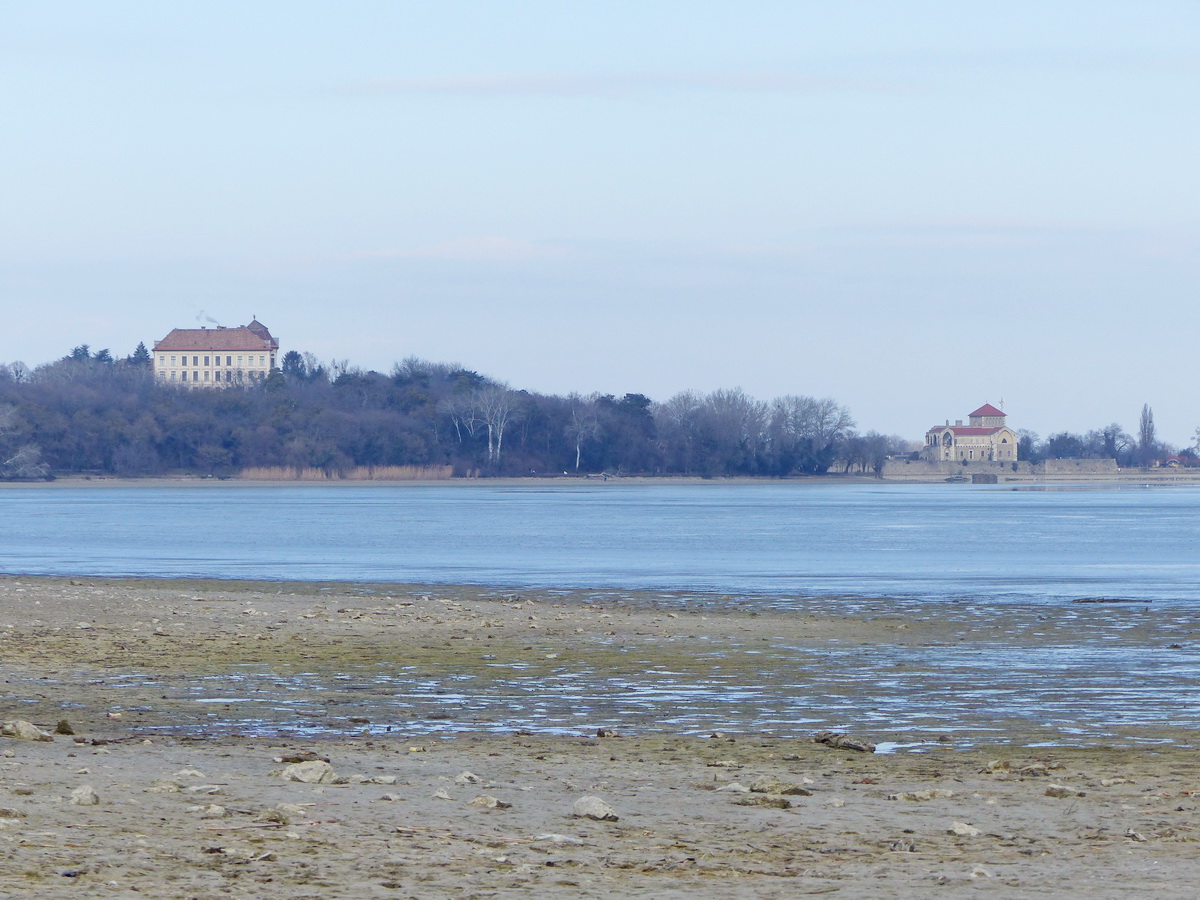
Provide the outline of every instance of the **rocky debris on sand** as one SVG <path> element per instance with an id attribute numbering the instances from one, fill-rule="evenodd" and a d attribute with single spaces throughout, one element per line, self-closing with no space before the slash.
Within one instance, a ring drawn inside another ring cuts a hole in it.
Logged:
<path id="1" fill-rule="evenodd" d="M 476 784 L 480 783 L 480 777 L 469 771 L 464 771 L 454 778 L 456 784 Z"/>
<path id="2" fill-rule="evenodd" d="M 1082 797 L 1086 796 L 1085 792 L 1078 791 L 1070 787 L 1058 784 L 1049 784 L 1045 791 L 1045 796 L 1056 798 Z"/>
<path id="3" fill-rule="evenodd" d="M 956 822 L 951 825 L 948 833 L 960 836 L 977 836 L 981 833 L 979 829 L 967 823 L 961 822 Z"/>
<path id="4" fill-rule="evenodd" d="M 847 734 L 828 731 L 821 731 L 813 736 L 812 741 L 835 748 L 861 752 L 874 753 L 876 749 L 875 744 L 863 739 Z"/>
<path id="5" fill-rule="evenodd" d="M 100 804 L 100 799 L 97 793 L 93 787 L 89 785 L 83 785 L 73 790 L 70 795 L 70 802 L 75 805 L 84 806 L 91 806 Z"/>
<path id="6" fill-rule="evenodd" d="M 921 789 L 923 790 L 901 792 L 889 795 L 887 799 L 895 801 L 925 802 L 938 799 L 947 799 L 955 796 L 955 791 L 947 789 Z"/>
<path id="7" fill-rule="evenodd" d="M 47 742 L 54 740 L 52 735 L 27 721 L 21 720 L 9 720 L 0 724 L 0 736 L 8 737 L 20 740 Z"/>
<path id="8" fill-rule="evenodd" d="M 597 730 L 596 737 L 601 738 L 615 738 L 619 737 L 618 732 L 612 729 L 602 727 Z"/>
<path id="9" fill-rule="evenodd" d="M 493 796 L 487 795 L 478 795 L 468 802 L 469 805 L 490 809 L 504 809 L 511 808 L 512 804 L 507 802 L 502 801 Z"/>
<path id="10" fill-rule="evenodd" d="M 312 760 L 291 764 L 285 767 L 280 774 L 283 779 L 308 784 L 329 784 L 334 782 L 336 778 L 331 764 L 324 760 Z"/>
<path id="11" fill-rule="evenodd" d="M 54 734 L 70 736 L 76 734 L 75 733 L 67 719 L 61 719 L 57 724 L 54 730 Z"/>
<path id="12" fill-rule="evenodd" d="M 27 817 L 27 813 L 19 809 L 8 807 L 0 807 L 0 819 L 15 819 Z"/>
<path id="13" fill-rule="evenodd" d="M 575 817 L 591 819 L 597 821 L 618 821 L 619 817 L 613 807 L 598 797 L 583 797 L 574 803 L 572 813 Z"/>
<path id="14" fill-rule="evenodd" d="M 912 840 L 902 839 L 891 842 L 888 849 L 893 852 L 916 852 L 916 845 Z"/>

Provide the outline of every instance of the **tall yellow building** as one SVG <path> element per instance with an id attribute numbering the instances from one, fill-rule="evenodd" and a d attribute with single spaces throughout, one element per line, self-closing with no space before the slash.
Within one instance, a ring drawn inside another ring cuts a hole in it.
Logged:
<path id="1" fill-rule="evenodd" d="M 255 317 L 247 326 L 188 329 L 174 329 L 163 339 L 155 344 L 152 356 L 155 375 L 158 380 L 193 387 L 211 387 L 237 384 L 266 377 L 275 366 L 279 343 Z"/>
<path id="2" fill-rule="evenodd" d="M 1005 424 L 1006 414 L 989 403 L 969 414 L 969 424 L 964 426 L 960 419 L 953 425 L 935 426 L 927 431 L 925 444 L 920 456 L 926 459 L 941 461 L 989 461 L 1012 462 L 1017 461 L 1018 435 Z"/>

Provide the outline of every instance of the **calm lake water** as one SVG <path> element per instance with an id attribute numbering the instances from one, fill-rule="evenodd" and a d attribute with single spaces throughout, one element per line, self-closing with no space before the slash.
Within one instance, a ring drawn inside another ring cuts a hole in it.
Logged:
<path id="1" fill-rule="evenodd" d="M 643 484 L 578 482 L 537 484 L 22 487 L 0 490 L 0 574 L 175 576 L 585 589 L 604 602 L 725 604 L 939 618 L 961 635 L 955 643 L 850 647 L 831 641 L 823 651 L 773 644 L 740 649 L 763 653 L 763 669 L 736 677 L 668 672 L 651 654 L 623 675 L 566 664 L 548 671 L 522 660 L 495 660 L 486 679 L 456 671 L 366 667 L 330 674 L 315 660 L 311 671 L 277 672 L 250 666 L 210 678 L 111 672 L 134 696 L 168 694 L 194 699 L 194 713 L 172 728 L 181 732 L 322 733 L 396 728 L 408 733 L 465 730 L 593 731 L 598 724 L 700 733 L 716 729 L 802 736 L 820 728 L 863 730 L 878 737 L 948 733 L 965 746 L 1015 733 L 1042 744 L 1175 740 L 1179 729 L 1200 729 L 1200 649 L 1194 640 L 1200 591 L 1200 487 L 1009 488 L 1004 486 L 832 484 Z M 0 700 L 18 704 L 55 686 L 9 671 Z M 717 659 L 738 648 L 733 634 L 722 646 L 695 646 L 696 659 Z M 1074 604 L 1084 598 L 1134 599 L 1150 603 Z"/>
<path id="2" fill-rule="evenodd" d="M 476 584 L 497 586 L 670 590 L 781 598 L 820 595 L 1046 601 L 1098 596 L 1185 602 L 1200 599 L 1200 492 L 1195 486 L 1044 489 L 958 485 L 786 484 L 624 484 L 613 482 L 552 485 L 332 485 L 20 488 L 0 491 L 0 573 L 175 576 L 285 580 Z"/>

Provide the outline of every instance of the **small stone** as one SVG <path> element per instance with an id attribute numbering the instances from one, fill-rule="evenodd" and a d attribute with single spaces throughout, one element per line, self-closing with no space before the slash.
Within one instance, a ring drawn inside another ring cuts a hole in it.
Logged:
<path id="1" fill-rule="evenodd" d="M 53 736 L 29 722 L 22 720 L 9 720 L 0 725 L 0 736 L 23 740 L 41 742 L 49 742 L 53 740 Z"/>
<path id="2" fill-rule="evenodd" d="M 745 793 L 749 793 L 752 789 L 738 782 L 731 782 L 714 789 L 715 791 L 720 792 Z"/>
<path id="3" fill-rule="evenodd" d="M 61 719 L 57 724 L 54 730 L 54 734 L 65 735 L 74 735 L 75 733 L 67 719 Z"/>
<path id="4" fill-rule="evenodd" d="M 455 777 L 454 782 L 460 784 L 478 784 L 480 781 L 480 777 L 469 771 L 465 771 Z"/>
<path id="5" fill-rule="evenodd" d="M 27 817 L 27 813 L 19 809 L 7 807 L 0 807 L 0 819 L 15 819 Z"/>
<path id="6" fill-rule="evenodd" d="M 597 821 L 618 821 L 619 817 L 613 807 L 597 797 L 585 797 L 576 801 L 573 806 L 572 813 L 575 817 L 591 819 Z"/>
<path id="7" fill-rule="evenodd" d="M 199 814 L 200 818 L 212 819 L 228 817 L 229 813 L 224 806 L 213 804 L 208 805 L 200 805 L 189 807 L 187 812 Z"/>
<path id="8" fill-rule="evenodd" d="M 507 802 L 502 801 L 493 796 L 487 795 L 479 795 L 468 801 L 469 805 L 490 809 L 504 809 L 511 808 L 512 804 Z"/>
<path id="9" fill-rule="evenodd" d="M 846 734 L 827 731 L 820 731 L 811 739 L 815 743 L 820 743 L 835 748 L 863 752 L 874 753 L 876 748 L 875 744 L 860 738 Z"/>
<path id="10" fill-rule="evenodd" d="M 440 788 L 433 794 L 433 798 L 442 800 L 451 801 L 454 799 L 445 788 Z"/>
<path id="11" fill-rule="evenodd" d="M 382 785 L 394 785 L 397 781 L 397 777 L 393 775 L 383 775 L 381 776 L 374 776 L 369 779 L 371 784 Z"/>
<path id="12" fill-rule="evenodd" d="M 787 809 L 791 809 L 791 802 L 785 797 L 779 795 L 757 794 L 751 794 L 734 801 L 738 805 L 768 808 Z"/>
<path id="13" fill-rule="evenodd" d="M 286 780 L 310 784 L 326 784 L 333 783 L 336 777 L 331 765 L 323 759 L 290 764 L 282 770 L 281 777 Z"/>
<path id="14" fill-rule="evenodd" d="M 925 802 L 937 799 L 945 799 L 952 798 L 955 794 L 954 790 L 942 789 L 924 789 L 924 790 L 900 792 L 889 796 L 889 800 L 920 802 Z"/>
<path id="15" fill-rule="evenodd" d="M 191 794 L 195 794 L 214 795 L 223 793 L 222 786 L 213 784 L 201 784 L 188 787 L 184 792 Z"/>
<path id="16" fill-rule="evenodd" d="M 1085 792 L 1077 791 L 1067 786 L 1056 784 L 1050 784 L 1045 791 L 1045 796 L 1057 798 L 1082 797 L 1086 795 Z"/>
<path id="17" fill-rule="evenodd" d="M 94 788 L 88 785 L 83 785 L 73 790 L 70 795 L 70 802 L 75 805 L 82 806 L 89 806 L 98 805 L 100 801 L 99 797 Z"/>
<path id="18" fill-rule="evenodd" d="M 979 829 L 967 823 L 959 822 L 954 822 L 948 832 L 960 836 L 977 836 L 981 833 Z"/>

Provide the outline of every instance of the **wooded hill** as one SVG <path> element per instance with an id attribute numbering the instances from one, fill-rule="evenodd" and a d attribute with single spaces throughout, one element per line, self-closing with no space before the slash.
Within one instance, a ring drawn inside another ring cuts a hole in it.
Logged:
<path id="1" fill-rule="evenodd" d="M 788 476 L 851 469 L 876 472 L 900 440 L 872 433 L 858 435 L 848 410 L 832 400 L 793 395 L 762 403 L 737 389 L 701 394 L 686 392 L 658 404 L 642 394 L 553 396 L 518 390 L 459 366 L 409 359 L 395 365 L 390 374 L 319 364 L 310 356 L 290 351 L 268 378 L 216 389 L 189 389 L 156 382 L 144 347 L 123 360 L 82 345 L 60 360 L 30 370 L 19 363 L 0 366 L 0 477 L 12 479 L 85 473 L 128 476 L 187 473 L 227 476 L 252 468 L 285 468 L 342 477 L 366 467 L 448 467 L 456 474 L 504 475 L 582 473 Z"/>

